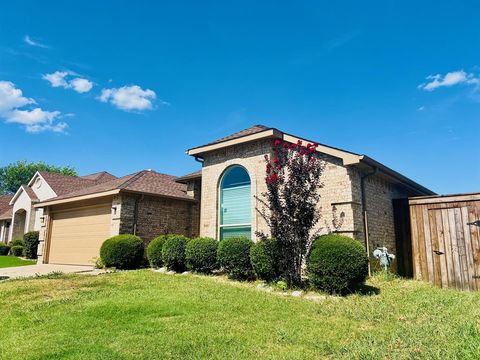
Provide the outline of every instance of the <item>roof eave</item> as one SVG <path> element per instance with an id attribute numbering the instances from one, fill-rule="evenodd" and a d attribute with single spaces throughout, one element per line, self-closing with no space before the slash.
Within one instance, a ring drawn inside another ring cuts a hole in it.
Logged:
<path id="1" fill-rule="evenodd" d="M 175 182 L 185 184 L 190 181 L 200 179 L 202 178 L 202 174 L 201 173 L 196 175 L 190 176 L 183 176 L 176 179 L 175 178 Z"/>
<path id="2" fill-rule="evenodd" d="M 391 178 L 395 179 L 397 181 L 401 184 L 415 190 L 422 195 L 436 195 L 436 193 L 401 174 L 390 168 L 369 157 L 365 155 L 361 155 L 360 162 L 369 166 L 374 167 L 380 170 L 384 174 Z"/>
<path id="3" fill-rule="evenodd" d="M 11 215 L 6 215 L 6 212 L 2 213 L 4 214 L 0 214 L 0 221 L 5 220 L 11 220 L 13 216 L 13 214 Z"/>
<path id="4" fill-rule="evenodd" d="M 383 174 L 408 188 L 412 189 L 422 195 L 435 195 L 436 193 L 371 158 L 367 156 L 351 152 L 322 144 L 319 144 L 316 149 L 319 152 L 341 159 L 344 166 L 365 164 L 365 165 L 378 168 Z M 262 139 L 274 138 L 278 138 L 288 142 L 295 143 L 299 141 L 306 143 L 314 143 L 312 141 L 301 138 L 285 133 L 274 128 L 270 128 L 263 131 L 253 134 L 240 137 L 235 139 L 227 140 L 218 143 L 192 148 L 186 151 L 188 155 L 202 158 L 202 154 L 222 148 L 249 142 Z M 176 180 L 180 182 L 184 180 L 184 177 Z"/>
<path id="5" fill-rule="evenodd" d="M 77 196 L 55 200 L 55 198 L 42 202 L 38 203 L 34 205 L 35 208 L 55 205 L 85 200 L 101 197 L 118 194 L 120 191 L 120 189 L 116 189 L 112 190 L 95 193 Z"/>
<path id="6" fill-rule="evenodd" d="M 193 202 L 198 202 L 198 200 L 192 197 L 183 197 L 168 195 L 146 192 L 142 191 L 138 191 L 126 189 L 122 189 L 121 192 L 124 193 L 130 193 L 144 195 L 172 199 L 184 201 Z"/>
<path id="7" fill-rule="evenodd" d="M 186 153 L 191 156 L 199 156 L 204 153 L 212 151 L 226 147 L 249 142 L 269 138 L 279 138 L 284 134 L 277 129 L 271 128 L 252 134 L 243 136 L 235 139 L 227 140 L 213 144 L 192 148 L 187 150 Z"/>

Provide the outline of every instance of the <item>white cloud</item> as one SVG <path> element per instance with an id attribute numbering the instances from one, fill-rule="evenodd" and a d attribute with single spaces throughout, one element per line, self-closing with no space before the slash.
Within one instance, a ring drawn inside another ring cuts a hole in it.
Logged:
<path id="1" fill-rule="evenodd" d="M 449 72 L 443 76 L 441 74 L 431 75 L 426 78 L 428 82 L 420 84 L 418 88 L 428 91 L 432 91 L 438 88 L 443 87 L 448 87 L 460 84 L 480 84 L 480 79 L 472 73 L 467 73 L 462 70 L 458 70 L 460 71 Z"/>
<path id="2" fill-rule="evenodd" d="M 57 71 L 55 72 L 50 74 L 46 74 L 42 75 L 42 79 L 49 81 L 52 87 L 61 87 L 68 88 L 69 86 L 66 80 L 65 79 L 68 74 L 69 76 L 69 72 L 65 72 Z"/>
<path id="3" fill-rule="evenodd" d="M 29 35 L 26 35 L 24 38 L 24 42 L 31 46 L 33 46 L 43 48 L 49 48 L 49 46 L 45 45 L 33 40 Z"/>
<path id="4" fill-rule="evenodd" d="M 15 109 L 6 113 L 7 117 L 6 116 L 7 122 L 12 122 L 17 123 L 28 126 L 46 122 L 51 122 L 60 115 L 60 111 L 45 111 L 40 108 L 35 108 L 32 110 L 21 110 Z"/>
<path id="5" fill-rule="evenodd" d="M 102 89 L 102 91 L 99 100 L 103 102 L 109 102 L 121 110 L 149 110 L 153 108 L 152 101 L 156 99 L 156 95 L 154 91 L 149 89 L 144 90 L 136 84 L 131 86 L 125 86 L 118 88 Z"/>
<path id="6" fill-rule="evenodd" d="M 420 111 L 424 111 L 425 110 L 425 106 L 421 105 L 423 106 L 418 107 L 417 110 Z"/>
<path id="7" fill-rule="evenodd" d="M 79 93 L 85 93 L 90 91 L 93 87 L 93 82 L 83 78 L 77 77 L 70 80 L 66 78 L 76 74 L 70 71 L 55 71 L 57 72 L 42 75 L 42 79 L 46 80 L 50 83 L 52 87 L 62 87 L 65 89 L 70 89 L 70 88 Z"/>
<path id="8" fill-rule="evenodd" d="M 23 108 L 27 105 L 37 104 L 34 99 L 24 97 L 22 91 L 16 87 L 12 82 L 6 81 L 0 81 L 0 116 L 8 123 L 15 123 L 24 126 L 27 132 L 39 132 L 43 131 L 64 132 L 68 125 L 64 122 L 54 122 L 60 117 L 61 113 L 58 111 L 45 111 L 39 107 L 36 107 L 32 109 Z"/>
<path id="9" fill-rule="evenodd" d="M 73 89 L 74 90 L 79 93 L 83 93 L 88 92 L 92 89 L 93 85 L 94 84 L 90 81 L 86 79 L 80 78 L 74 78 L 74 79 L 70 81 L 70 84 Z"/>
<path id="10" fill-rule="evenodd" d="M 50 131 L 58 133 L 65 133 L 66 129 L 67 127 L 68 129 L 68 124 L 64 122 L 58 122 L 60 123 L 52 124 L 40 124 L 30 125 L 26 127 L 26 131 L 30 133 L 37 133 L 46 131 Z"/>
<path id="11" fill-rule="evenodd" d="M 28 98 L 24 97 L 22 92 L 19 88 L 18 90 L 13 83 L 8 81 L 0 81 L 0 114 L 1 114 L 12 109 L 22 107 L 29 104 L 35 104 L 35 100 Z"/>

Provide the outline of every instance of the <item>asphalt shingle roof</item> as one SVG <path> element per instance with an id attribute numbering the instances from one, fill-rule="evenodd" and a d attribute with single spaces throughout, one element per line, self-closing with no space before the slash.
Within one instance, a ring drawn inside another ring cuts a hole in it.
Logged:
<path id="1" fill-rule="evenodd" d="M 224 137 L 203 145 L 197 146 L 191 149 L 194 149 L 206 146 L 212 145 L 239 138 L 249 135 L 255 134 L 266 130 L 272 129 L 273 128 L 262 125 L 255 125 L 251 127 L 232 134 Z"/>
<path id="2" fill-rule="evenodd" d="M 81 176 L 81 178 L 89 180 L 93 180 L 97 182 L 103 182 L 112 180 L 117 178 L 117 177 L 105 171 L 101 172 L 99 172 L 83 176 Z"/>
<path id="3" fill-rule="evenodd" d="M 188 180 L 196 179 L 197 178 L 201 178 L 202 176 L 202 170 L 200 170 L 195 172 L 187 174 L 177 178 L 176 181 L 179 182 L 184 182 Z"/>
<path id="4" fill-rule="evenodd" d="M 40 174 L 57 195 L 57 196 L 61 196 L 80 189 L 84 189 L 107 181 L 111 181 L 111 177 L 115 178 L 113 175 L 106 173 L 110 176 L 98 176 L 98 172 L 97 174 L 88 175 L 84 177 L 69 176 L 55 173 L 40 171 Z M 98 177 L 95 179 L 89 179 L 92 175 Z"/>
<path id="5" fill-rule="evenodd" d="M 13 197 L 13 195 L 0 195 L 0 220 L 5 219 L 10 219 L 12 216 L 12 212 L 13 206 L 9 205 L 9 203 Z"/>
<path id="6" fill-rule="evenodd" d="M 170 175 L 164 174 L 149 170 L 144 170 L 123 177 L 108 181 L 71 192 L 46 201 L 51 201 L 70 198 L 116 190 L 128 191 L 175 198 L 189 200 L 194 199 L 186 194 L 186 185 L 176 182 L 177 177 Z"/>

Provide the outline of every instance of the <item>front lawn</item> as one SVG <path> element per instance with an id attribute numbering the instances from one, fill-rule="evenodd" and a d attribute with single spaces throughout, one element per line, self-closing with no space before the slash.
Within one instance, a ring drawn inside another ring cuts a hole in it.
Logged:
<path id="1" fill-rule="evenodd" d="M 202 277 L 191 275 L 169 275 L 142 270 L 95 276 L 75 275 L 0 282 L 0 359 L 204 359 L 267 359 L 343 358 L 347 359 L 478 358 L 480 354 L 480 294 L 437 289 L 417 281 L 389 280 L 376 276 L 368 282 L 381 290 L 378 295 L 355 295 L 344 298 L 329 297 L 318 302 L 260 291 L 255 284 L 234 283 L 217 278 Z"/>
<path id="2" fill-rule="evenodd" d="M 0 268 L 14 267 L 19 266 L 32 265 L 36 264 L 36 261 L 21 259 L 17 257 L 13 256 L 0 256 Z"/>

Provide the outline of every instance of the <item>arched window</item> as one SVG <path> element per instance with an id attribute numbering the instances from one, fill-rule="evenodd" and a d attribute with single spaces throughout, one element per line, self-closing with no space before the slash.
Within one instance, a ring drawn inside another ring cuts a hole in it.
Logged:
<path id="1" fill-rule="evenodd" d="M 245 236 L 251 239 L 251 180 L 246 170 L 242 166 L 235 165 L 226 170 L 220 182 L 220 195 L 219 234 L 220 240 L 230 237 L 237 236 Z"/>

